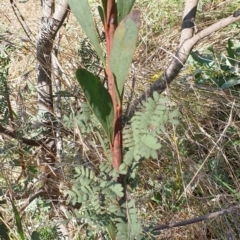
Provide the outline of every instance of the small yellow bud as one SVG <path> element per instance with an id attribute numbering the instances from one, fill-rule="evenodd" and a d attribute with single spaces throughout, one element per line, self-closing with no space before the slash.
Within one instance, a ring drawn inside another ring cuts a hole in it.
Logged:
<path id="1" fill-rule="evenodd" d="M 155 74 L 147 80 L 149 81 L 147 82 L 153 83 L 154 82 L 162 75 L 163 71 L 161 71 Z"/>

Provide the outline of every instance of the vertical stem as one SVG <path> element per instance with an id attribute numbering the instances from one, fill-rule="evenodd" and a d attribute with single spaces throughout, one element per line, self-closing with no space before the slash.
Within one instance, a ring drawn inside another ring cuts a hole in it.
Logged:
<path id="1" fill-rule="evenodd" d="M 114 130 L 113 137 L 111 145 L 112 157 L 112 161 L 113 167 L 118 169 L 122 162 L 122 107 L 120 102 L 120 105 L 117 101 L 116 85 L 115 80 L 110 68 L 110 58 L 112 47 L 114 33 L 116 29 L 117 25 L 117 11 L 116 4 L 114 0 L 108 0 L 107 3 L 107 15 L 105 19 L 105 31 L 106 35 L 107 55 L 107 67 L 108 85 L 108 89 L 111 96 L 113 102 L 114 112 Z"/>

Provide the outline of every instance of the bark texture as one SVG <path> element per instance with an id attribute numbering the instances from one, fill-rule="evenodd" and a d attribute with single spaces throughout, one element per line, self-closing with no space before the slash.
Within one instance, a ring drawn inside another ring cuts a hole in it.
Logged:
<path id="1" fill-rule="evenodd" d="M 55 180 L 57 176 L 55 166 L 57 160 L 56 155 L 56 134 L 55 127 L 57 122 L 55 117 L 53 105 L 52 71 L 52 56 L 53 46 L 56 35 L 58 31 L 62 25 L 67 15 L 68 9 L 68 5 L 67 0 L 61 0 L 58 4 L 55 11 L 55 0 L 42 0 L 42 12 L 41 27 L 37 44 L 37 58 L 38 62 L 37 71 L 37 80 L 38 102 L 38 112 L 42 123 L 44 123 L 45 129 L 44 128 L 45 133 L 43 145 L 39 154 L 39 162 L 42 168 L 45 187 L 50 195 L 59 195 L 58 185 Z"/>

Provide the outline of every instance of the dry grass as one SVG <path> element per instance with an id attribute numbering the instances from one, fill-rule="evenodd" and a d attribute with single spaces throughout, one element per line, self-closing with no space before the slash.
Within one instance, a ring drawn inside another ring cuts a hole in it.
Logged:
<path id="1" fill-rule="evenodd" d="M 190 81 L 181 81 L 185 76 L 193 74 L 186 67 L 167 93 L 178 104 L 181 114 L 181 124 L 175 128 L 170 129 L 162 138 L 164 148 L 161 150 L 158 161 L 146 160 L 140 170 L 140 185 L 135 195 L 138 200 L 140 215 L 144 224 L 152 222 L 157 225 L 184 220 L 231 206 L 240 202 L 238 194 L 240 187 L 239 139 L 240 135 L 239 104 L 239 88 L 236 92 L 228 90 L 224 91 L 215 89 L 210 86 L 203 86 L 200 90 Z M 134 92 L 134 97 L 139 96 L 149 85 L 148 79 L 154 74 L 165 69 L 176 50 L 180 33 L 181 12 L 184 1 L 168 1 L 155 0 L 139 2 L 135 5 L 142 9 L 142 25 L 138 48 L 133 63 L 129 80 L 126 85 L 126 96 L 129 96 L 132 89 L 132 75 L 135 75 L 136 81 Z M 36 102 L 37 101 L 34 89 L 36 83 L 34 70 L 24 79 L 24 74 L 31 70 L 35 69 L 36 64 L 35 45 L 38 33 L 41 13 L 40 1 L 29 0 L 25 3 L 17 3 L 20 10 L 32 32 L 33 42 L 27 41 L 26 36 L 12 11 L 9 1 L 5 0 L 0 3 L 1 20 L 0 25 L 0 33 L 10 31 L 9 38 L 15 50 L 12 54 L 9 78 L 8 80 L 12 90 L 12 103 L 16 106 L 17 91 L 19 87 L 23 88 L 27 84 L 33 88 L 32 94 L 24 94 L 25 104 L 30 115 L 35 115 L 37 111 Z M 158 239 L 180 240 L 201 239 L 240 239 L 239 220 L 239 213 L 236 212 L 204 223 L 200 223 L 175 229 L 164 230 Z M 77 51 L 81 37 L 81 31 L 73 16 L 70 16 L 67 26 L 60 31 L 61 38 L 59 54 L 59 61 L 65 72 L 65 76 L 70 83 L 75 84 L 73 78 L 75 69 L 79 66 L 80 62 Z M 200 1 L 198 16 L 196 20 L 197 27 L 201 29 L 234 11 L 238 1 L 207 1 Z M 224 51 L 228 39 L 232 39 L 239 31 L 235 25 L 213 34 L 193 49 L 201 51 L 212 45 L 218 51 Z M 102 158 L 102 153 L 90 139 L 84 146 L 83 155 L 94 162 Z M 154 191 L 161 193 L 161 202 L 152 201 Z M 8 170 L 4 172 L 11 172 L 15 178 L 20 175 Z M 66 99 L 65 106 L 70 107 Z M 65 139 L 66 143 L 73 139 Z M 76 142 L 79 147 L 82 143 Z M 28 156 L 30 160 L 32 156 Z"/>

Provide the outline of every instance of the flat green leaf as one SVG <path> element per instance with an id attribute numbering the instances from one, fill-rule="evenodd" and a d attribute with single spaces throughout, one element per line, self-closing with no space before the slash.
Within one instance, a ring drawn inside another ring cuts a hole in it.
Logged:
<path id="1" fill-rule="evenodd" d="M 229 38 L 228 43 L 228 44 L 226 48 L 227 52 L 228 52 L 229 60 L 232 66 L 234 66 L 236 62 L 235 60 L 236 56 L 235 58 L 235 52 L 233 43 Z"/>
<path id="2" fill-rule="evenodd" d="M 79 168 L 77 167 L 76 166 L 75 171 L 79 174 L 81 174 L 81 172 Z"/>
<path id="3" fill-rule="evenodd" d="M 110 237 L 110 238 L 114 240 L 115 238 L 116 240 L 116 232 L 117 230 L 115 225 L 111 220 L 108 226 L 107 225 L 107 230 Z"/>
<path id="4" fill-rule="evenodd" d="M 118 23 L 120 23 L 124 17 L 128 15 L 130 12 L 132 8 L 134 3 L 135 3 L 135 0 L 117 0 L 117 4 L 118 16 Z"/>
<path id="5" fill-rule="evenodd" d="M 128 209 L 133 208 L 135 207 L 135 203 L 134 199 L 132 199 L 128 202 L 127 203 L 127 207 Z"/>
<path id="6" fill-rule="evenodd" d="M 201 54 L 197 51 L 193 51 L 191 54 L 192 57 L 198 64 L 203 65 L 205 64 L 208 65 L 213 61 L 211 56 L 209 55 L 203 55 Z"/>
<path id="7" fill-rule="evenodd" d="M 72 216 L 70 212 L 66 209 L 65 208 L 64 212 L 67 219 L 72 219 Z"/>
<path id="8" fill-rule="evenodd" d="M 81 219 L 82 217 L 82 216 L 77 209 L 74 209 L 74 214 L 75 212 L 76 218 L 77 218 Z"/>
<path id="9" fill-rule="evenodd" d="M 107 9 L 107 0 L 101 0 L 104 13 L 104 15 L 106 15 Z"/>
<path id="10" fill-rule="evenodd" d="M 107 149 L 103 140 L 103 138 L 99 132 L 96 132 L 99 142 L 100 140 L 101 146 L 104 152 L 106 157 L 108 158 L 106 159 L 110 162 L 108 163 L 111 163 L 111 156 L 107 150 Z"/>
<path id="11" fill-rule="evenodd" d="M 73 206 L 75 206 L 75 205 L 77 201 L 76 197 L 75 199 L 74 197 L 71 201 Z"/>
<path id="12" fill-rule="evenodd" d="M 83 199 L 85 201 L 87 201 L 89 198 L 87 194 L 83 194 L 82 200 Z"/>
<path id="13" fill-rule="evenodd" d="M 68 195 L 72 197 L 76 197 L 76 194 L 73 192 L 69 190 L 68 193 Z"/>
<path id="14" fill-rule="evenodd" d="M 102 7 L 100 6 L 98 6 L 98 9 L 99 15 L 101 19 L 101 20 L 104 27 L 104 12 Z"/>
<path id="15" fill-rule="evenodd" d="M 169 120 L 170 123 L 174 125 L 178 125 L 179 123 L 180 122 L 176 119 L 173 119 Z"/>
<path id="16" fill-rule="evenodd" d="M 133 150 L 132 149 L 128 151 L 124 156 L 124 161 L 125 165 L 130 166 L 132 163 L 134 158 L 133 157 Z"/>
<path id="17" fill-rule="evenodd" d="M 104 171 L 108 168 L 108 164 L 107 164 L 103 162 L 104 163 L 100 164 L 99 168 L 101 172 L 106 172 Z"/>
<path id="18" fill-rule="evenodd" d="M 107 90 L 102 84 L 96 76 L 84 69 L 78 69 L 76 73 L 76 76 L 78 81 L 81 86 L 90 107 L 92 111 L 95 115 L 99 121 L 103 128 L 110 142 L 112 141 L 113 127 L 114 114 L 113 113 L 113 106 L 112 102 L 111 97 Z"/>
<path id="19" fill-rule="evenodd" d="M 35 231 L 33 231 L 31 236 L 31 240 L 41 240 L 41 236 L 39 232 Z"/>
<path id="20" fill-rule="evenodd" d="M 152 98 L 149 98 L 147 99 L 146 110 L 153 112 L 154 111 L 156 107 L 156 103 L 155 102 Z"/>
<path id="21" fill-rule="evenodd" d="M 141 138 L 141 140 L 145 145 L 151 149 L 157 150 L 161 148 L 161 147 L 160 143 L 158 143 L 156 138 L 154 136 L 148 135 L 143 135 Z"/>
<path id="22" fill-rule="evenodd" d="M 134 53 L 136 46 L 138 36 L 140 21 L 140 11 L 134 10 L 120 23 L 115 32 L 113 40 L 113 45 L 111 54 L 110 59 L 110 63 L 111 69 L 116 79 L 116 82 L 118 94 L 118 102 L 121 99 L 124 85 L 128 72 Z"/>
<path id="23" fill-rule="evenodd" d="M 152 159 L 157 159 L 158 157 L 157 151 L 155 150 L 151 150 L 151 155 Z"/>
<path id="24" fill-rule="evenodd" d="M 160 97 L 159 93 L 156 91 L 154 91 L 153 94 L 154 101 L 157 103 Z"/>
<path id="25" fill-rule="evenodd" d="M 23 228 L 22 226 L 22 222 L 20 216 L 16 207 L 13 201 L 11 200 L 13 210 L 15 219 L 18 232 L 18 233 L 22 240 L 24 240 L 25 239 L 24 234 Z"/>
<path id="26" fill-rule="evenodd" d="M 108 208 L 108 211 L 112 213 L 116 213 L 119 209 L 119 206 L 118 206 L 114 204 L 112 206 L 111 204 Z"/>
<path id="27" fill-rule="evenodd" d="M 110 188 L 117 196 L 122 197 L 123 197 L 123 186 L 122 188 L 121 184 L 114 184 L 110 186 Z"/>
<path id="28" fill-rule="evenodd" d="M 226 89 L 232 87 L 236 85 L 239 85 L 240 83 L 240 79 L 231 79 L 229 80 L 221 86 L 221 89 Z"/>
<path id="29" fill-rule="evenodd" d="M 171 119 L 175 118 L 179 116 L 179 111 L 175 110 L 169 113 L 169 119 Z"/>
<path id="30" fill-rule="evenodd" d="M 69 5 L 71 9 L 71 10 L 81 26 L 83 30 L 86 34 L 90 41 L 94 47 L 97 53 L 101 60 L 104 64 L 105 66 L 105 61 L 103 51 L 98 40 L 97 33 L 94 24 L 90 7 L 88 1 L 89 0 L 68 0 Z"/>
<path id="31" fill-rule="evenodd" d="M 89 176 L 92 181 L 95 177 L 95 173 L 91 170 L 90 171 L 90 175 Z"/>
<path id="32" fill-rule="evenodd" d="M 89 192 L 86 186 L 81 186 L 81 188 L 82 192 L 88 194 Z"/>
<path id="33" fill-rule="evenodd" d="M 122 175 L 123 174 L 122 171 L 125 171 L 127 169 L 127 165 L 126 167 L 125 163 L 122 163 L 119 168 L 119 173 L 120 171 Z"/>
<path id="34" fill-rule="evenodd" d="M 85 170 L 85 174 L 86 178 L 89 178 L 89 174 L 90 172 L 89 168 L 86 167 Z"/>

